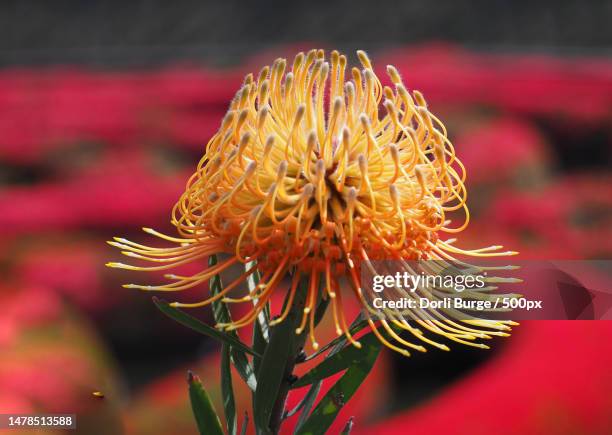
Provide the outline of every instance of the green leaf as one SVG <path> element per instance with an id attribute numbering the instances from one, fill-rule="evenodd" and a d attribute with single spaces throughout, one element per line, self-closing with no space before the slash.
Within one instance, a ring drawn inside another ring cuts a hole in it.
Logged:
<path id="1" fill-rule="evenodd" d="M 270 317 L 269 310 L 269 304 L 266 304 L 263 311 L 259 313 L 259 314 L 253 323 L 252 340 L 252 347 L 254 351 L 262 355 L 265 353 L 269 338 L 269 321 Z M 256 288 L 260 281 L 260 275 L 257 270 L 247 278 L 247 285 L 250 293 L 255 292 Z M 253 357 L 253 368 L 255 373 L 259 373 L 261 365 L 262 358 L 258 357 Z M 265 432 L 256 426 L 255 431 L 257 435 L 264 434 Z M 245 263 L 245 269 L 249 269 L 253 267 L 255 263 Z M 253 391 L 252 398 L 252 403 L 255 404 L 255 391 Z M 246 427 L 243 427 L 244 435 L 246 432 Z M 254 299 L 253 304 L 257 303 Z"/>
<path id="2" fill-rule="evenodd" d="M 212 301 L 213 315 L 217 323 L 231 323 L 231 315 L 227 305 L 219 300 L 217 300 L 213 302 Z M 209 287 L 211 295 L 212 297 L 222 291 L 223 287 L 220 275 L 216 274 L 209 280 Z M 218 261 L 216 255 L 211 255 L 208 260 L 208 266 L 212 267 L 216 265 Z M 236 331 L 231 331 L 231 335 L 236 335 Z"/>
<path id="3" fill-rule="evenodd" d="M 230 362 L 231 358 L 230 353 L 230 348 L 227 344 L 223 344 L 221 355 L 221 389 L 223 400 L 225 418 L 227 424 L 228 434 L 233 435 L 237 434 L 237 427 L 236 410 L 231 373 L 231 366 Z"/>
<path id="4" fill-rule="evenodd" d="M 245 412 L 243 421 L 240 435 L 246 435 L 247 430 L 248 426 L 249 419 L 248 418 L 248 414 Z"/>
<path id="5" fill-rule="evenodd" d="M 264 335 L 263 331 L 259 322 L 257 319 L 254 323 L 253 330 L 252 347 L 254 351 L 260 354 L 264 354 L 268 342 Z M 259 371 L 261 363 L 261 358 L 257 357 L 253 357 L 253 368 L 256 374 Z"/>
<path id="6" fill-rule="evenodd" d="M 299 417 L 298 421 L 295 428 L 295 433 L 297 433 L 306 421 L 311 411 L 317 396 L 319 392 L 322 385 L 322 381 L 313 382 L 309 390 L 304 398 L 304 403 L 302 412 Z M 328 355 L 328 358 L 332 357 L 343 349 L 343 346 L 346 342 L 346 337 L 345 340 L 332 348 Z M 360 314 L 351 325 L 350 329 L 351 328 L 356 325 L 358 325 L 362 318 L 362 315 Z"/>
<path id="7" fill-rule="evenodd" d="M 328 297 L 327 299 L 321 300 L 318 305 L 315 312 L 315 320 L 314 322 L 316 327 L 319 324 L 323 317 L 329 304 L 330 300 Z"/>
<path id="8" fill-rule="evenodd" d="M 154 296 L 153 301 L 160 311 L 176 321 L 198 332 L 208 336 L 223 343 L 226 343 L 232 347 L 240 350 L 246 353 L 256 356 L 261 356 L 254 351 L 238 339 L 224 332 L 219 331 L 209 326 L 197 319 L 176 308 L 172 307 L 165 301 Z"/>
<path id="9" fill-rule="evenodd" d="M 250 292 L 254 291 L 256 286 L 260 283 L 260 274 L 257 269 L 247 277 L 247 285 Z M 267 330 L 267 326 L 269 322 L 270 318 L 270 309 L 269 304 L 265 304 L 264 308 L 262 312 L 262 318 L 259 318 L 261 324 L 264 329 L 264 336 L 268 336 Z M 249 262 L 245 264 L 245 270 L 252 268 L 256 263 L 254 262 Z M 257 304 L 257 301 L 253 299 L 253 304 Z"/>
<path id="10" fill-rule="evenodd" d="M 311 435 L 324 433 L 331 425 L 342 408 L 354 394 L 365 379 L 372 368 L 380 352 L 381 346 L 379 342 L 366 344 L 362 341 L 363 348 L 367 351 L 362 360 L 350 366 L 342 376 L 330 389 L 320 401 L 312 413 L 301 428 L 296 433 L 300 435 Z"/>
<path id="11" fill-rule="evenodd" d="M 321 388 L 323 382 L 315 382 L 310 388 L 306 394 L 303 400 L 302 412 L 301 412 L 296 425 L 295 432 L 297 432 L 303 425 L 307 419 L 310 413 Z"/>
<path id="12" fill-rule="evenodd" d="M 354 424 L 354 417 L 350 417 L 340 435 L 350 435 L 351 432 Z"/>
<path id="13" fill-rule="evenodd" d="M 253 351 L 263 355 L 268 342 L 269 336 L 268 326 L 269 322 L 269 307 L 267 303 L 265 308 L 253 323 L 252 344 Z M 247 280 L 248 287 L 250 292 L 254 291 L 260 280 L 259 272 L 255 271 Z M 261 358 L 255 357 L 253 359 L 253 368 L 255 373 L 258 373 L 261 361 Z M 244 267 L 250 268 L 253 264 L 248 264 Z"/>
<path id="14" fill-rule="evenodd" d="M 294 408 L 285 412 L 284 418 L 288 418 L 296 414 L 306 406 L 308 401 L 311 399 L 312 391 L 311 393 L 312 388 L 312 386 L 306 394 Z M 307 411 L 310 412 L 310 410 Z"/>
<path id="15" fill-rule="evenodd" d="M 252 391 L 256 389 L 256 380 L 254 371 L 246 356 L 245 352 L 235 348 L 231 348 L 231 359 L 239 374 Z M 213 313 L 216 323 L 231 323 L 232 319 L 231 314 L 226 304 L 218 300 L 212 303 Z M 210 292 L 212 296 L 218 294 L 223 288 L 222 280 L 219 274 L 215 274 L 210 280 Z M 217 264 L 217 259 L 216 255 L 210 255 L 208 262 L 209 268 Z M 236 331 L 226 331 L 227 334 L 240 341 L 239 337 Z"/>
<path id="16" fill-rule="evenodd" d="M 358 363 L 368 356 L 371 346 L 375 345 L 379 342 L 377 338 L 373 333 L 369 333 L 358 339 L 362 346 L 360 349 L 349 343 L 338 352 L 328 357 L 319 364 L 304 375 L 294 383 L 292 384 L 291 389 L 299 388 L 317 381 L 325 379 L 339 372 L 348 368 L 352 365 Z"/>
<path id="17" fill-rule="evenodd" d="M 259 428 L 268 428 L 271 416 L 277 395 L 284 377 L 287 376 L 286 371 L 287 361 L 294 346 L 295 332 L 295 327 L 292 321 L 284 321 L 277 325 L 270 328 L 271 335 L 270 340 L 262 359 L 260 369 L 257 377 L 258 381 L 254 399 L 254 421 Z"/>
<path id="18" fill-rule="evenodd" d="M 192 408 L 195 418 L 199 433 L 202 435 L 224 435 L 219 418 L 214 408 L 209 396 L 203 386 L 199 378 L 190 371 L 188 373 L 189 394 Z"/>
<path id="19" fill-rule="evenodd" d="M 269 430 L 271 417 L 274 410 L 275 403 L 283 382 L 291 373 L 287 373 L 287 368 L 290 357 L 295 354 L 296 347 L 303 341 L 304 333 L 298 338 L 295 333 L 298 322 L 298 314 L 302 313 L 305 301 L 307 286 L 307 282 L 303 285 L 299 285 L 292 309 L 283 322 L 269 328 L 270 335 L 268 344 L 265 350 L 257 376 L 258 381 L 253 402 L 255 426 L 266 434 Z"/>

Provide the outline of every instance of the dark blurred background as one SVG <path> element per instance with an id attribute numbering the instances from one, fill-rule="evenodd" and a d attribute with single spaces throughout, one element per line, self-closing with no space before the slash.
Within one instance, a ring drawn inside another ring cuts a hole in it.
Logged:
<path id="1" fill-rule="evenodd" d="M 169 231 L 169 213 L 244 75 L 283 56 L 314 47 L 344 50 L 355 64 L 354 50 L 367 49 L 381 78 L 388 62 L 397 65 L 408 87 L 421 90 L 447 127 L 467 170 L 474 222 L 462 239 L 467 247 L 503 243 L 528 258 L 610 258 L 612 254 L 612 27 L 612 3 L 607 1 L 447 1 L 236 2 L 174 1 L 5 1 L 0 4 L 0 275 L 0 299 L 6 311 L 0 318 L 0 412 L 79 411 L 81 433 L 171 434 L 193 432 L 183 377 L 187 367 L 198 371 L 218 401 L 217 346 L 163 317 L 151 304 L 148 295 L 122 289 L 120 284 L 134 278 L 102 267 L 117 254 L 103 243 L 115 234 L 142 241 L 141 225 Z M 363 391 L 355 397 L 343 415 L 355 415 L 361 428 L 378 421 L 377 430 L 423 432 L 423 419 L 446 415 L 427 430 L 466 433 L 477 429 L 484 433 L 610 433 L 612 338 L 610 322 L 535 322 L 520 326 L 514 338 L 494 343 L 492 352 L 455 347 L 451 354 L 433 351 L 407 360 L 386 353 Z M 516 400 L 511 405 L 494 402 L 496 392 Z M 492 416 L 489 420 L 464 412 L 475 407 Z M 509 407 L 517 413 L 501 432 Z M 98 389 L 106 395 L 101 401 L 91 396 Z M 244 390 L 239 406 L 246 406 L 249 397 Z M 377 388 L 376 398 L 366 392 Z"/>
<path id="2" fill-rule="evenodd" d="M 279 1 L 246 2 L 229 0 L 220 2 L 147 0 L 120 2 L 98 0 L 14 1 L 2 2 L 0 20 L 2 35 L 0 44 L 2 65 L 47 65 L 73 63 L 103 67 L 157 65 L 184 60 L 204 62 L 208 64 L 236 64 L 256 50 L 294 42 L 331 46 L 340 49 L 372 49 L 435 41 L 448 41 L 475 49 L 554 53 L 567 55 L 610 54 L 612 34 L 609 24 L 612 8 L 609 1 L 592 0 L 587 2 L 566 0 L 530 2 L 495 0 L 467 1 L 440 0 L 435 2 L 420 0 L 400 2 L 388 1 L 369 2 L 352 0 L 295 2 Z"/>

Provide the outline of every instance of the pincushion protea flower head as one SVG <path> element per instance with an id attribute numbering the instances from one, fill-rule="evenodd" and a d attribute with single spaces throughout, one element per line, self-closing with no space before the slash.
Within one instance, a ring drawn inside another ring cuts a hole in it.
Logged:
<path id="1" fill-rule="evenodd" d="M 328 62 L 322 50 L 299 53 L 289 68 L 285 59 L 277 59 L 271 67 L 263 67 L 256 80 L 249 74 L 234 98 L 218 132 L 209 141 L 205 153 L 172 213 L 172 222 L 181 237 L 171 237 L 149 229 L 144 230 L 174 244 L 171 248 L 150 247 L 117 238 L 111 244 L 122 249 L 127 256 L 155 264 L 146 268 L 111 262 L 110 267 L 146 271 L 166 270 L 216 254 L 230 254 L 217 264 L 191 276 L 166 275 L 171 283 L 155 286 L 129 284 L 124 287 L 164 291 L 178 291 L 202 285 L 214 275 L 241 262 L 246 270 L 218 294 L 197 303 L 173 303 L 179 307 L 200 307 L 221 299 L 226 302 L 249 302 L 253 307 L 248 314 L 230 324 L 216 325 L 223 329 L 236 329 L 251 323 L 275 292 L 288 292 L 286 308 L 273 322 L 282 322 L 289 312 L 300 279 L 309 282 L 307 300 L 297 334 L 308 328 L 314 349 L 318 347 L 313 333 L 315 308 L 319 294 L 330 300 L 336 330 L 356 346 L 360 344 L 350 334 L 343 308 L 343 299 L 351 295 L 368 309 L 359 279 L 361 263 L 373 259 L 452 260 L 452 255 L 486 256 L 512 254 L 493 247 L 466 252 L 454 246 L 451 240 L 442 240 L 441 234 L 462 232 L 470 219 L 466 204 L 465 171 L 454 150 L 443 124 L 431 113 L 421 92 L 408 92 L 394 66 L 386 67 L 392 86 L 382 86 L 365 52 L 357 51 L 363 69 L 353 68 L 347 81 L 346 57 L 333 50 Z M 505 334 L 509 323 L 482 319 L 455 321 L 438 312 L 432 317 L 424 311 L 416 311 L 412 320 L 432 332 L 461 343 L 474 344 L 473 339 Z M 383 344 L 406 355 L 409 348 L 425 351 L 423 346 L 406 341 L 396 333 L 397 326 L 423 341 L 447 350 L 446 345 L 433 341 L 403 318 L 381 318 L 366 308 L 367 322 Z M 227 294 L 257 270 L 263 275 L 260 282 L 251 292 L 236 300 Z M 463 223 L 452 227 L 448 213 L 463 211 Z M 291 276 L 291 284 L 283 285 L 284 277 Z"/>

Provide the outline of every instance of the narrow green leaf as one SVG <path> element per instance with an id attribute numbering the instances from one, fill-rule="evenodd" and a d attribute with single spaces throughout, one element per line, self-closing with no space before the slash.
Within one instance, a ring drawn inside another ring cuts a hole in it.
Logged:
<path id="1" fill-rule="evenodd" d="M 259 321 L 255 321 L 253 327 L 252 347 L 254 351 L 258 353 L 264 355 L 266 347 L 268 343 L 267 339 L 265 337 Z M 256 374 L 258 373 L 260 368 L 261 362 L 261 358 L 257 357 L 253 357 L 253 368 Z"/>
<path id="2" fill-rule="evenodd" d="M 219 418 L 210 399 L 199 378 L 189 371 L 188 376 L 189 394 L 192 408 L 198 429 L 200 435 L 224 435 Z"/>
<path id="3" fill-rule="evenodd" d="M 263 311 L 262 311 L 253 324 L 252 345 L 253 350 L 261 355 L 263 355 L 268 342 L 269 336 L 268 326 L 269 322 L 269 306 L 267 303 Z M 248 287 L 250 292 L 254 291 L 260 280 L 260 276 L 258 271 L 256 271 L 247 278 Z M 261 358 L 255 357 L 253 359 L 253 368 L 255 373 L 258 373 L 261 361 Z M 251 262 L 244 267 L 252 267 Z"/>
<path id="4" fill-rule="evenodd" d="M 256 389 L 256 380 L 253 368 L 249 362 L 245 353 L 239 349 L 231 348 L 231 359 L 239 374 L 252 391 Z M 218 300 L 212 303 L 213 313 L 216 323 L 231 323 L 231 314 L 226 304 Z M 210 280 L 209 285 L 211 295 L 215 295 L 222 291 L 223 287 L 222 281 L 220 275 L 216 273 Z M 217 259 L 216 255 L 210 255 L 208 262 L 209 268 L 217 264 Z M 227 334 L 239 341 L 241 341 L 236 331 L 226 331 Z"/>
<path id="5" fill-rule="evenodd" d="M 257 382 L 253 366 L 249 363 L 244 354 L 240 355 L 233 351 L 231 353 L 231 359 L 237 371 L 241 377 L 252 391 L 255 391 Z"/>
<path id="6" fill-rule="evenodd" d="M 354 417 L 350 417 L 340 435 L 350 435 L 351 432 L 354 424 Z"/>
<path id="7" fill-rule="evenodd" d="M 268 338 L 267 326 L 269 322 L 270 318 L 270 308 L 268 303 L 264 305 L 264 308 L 260 316 L 257 316 L 264 331 L 264 337 Z M 247 285 L 250 292 L 253 292 L 260 281 L 260 274 L 258 270 L 257 269 L 247 277 Z M 255 265 L 255 262 L 249 262 L 245 264 L 245 270 L 249 269 Z M 253 299 L 253 304 L 257 303 L 257 299 Z"/>
<path id="8" fill-rule="evenodd" d="M 245 412 L 243 421 L 240 435 L 246 435 L 247 430 L 249 421 L 248 414 Z"/>
<path id="9" fill-rule="evenodd" d="M 316 327 L 319 324 L 323 317 L 326 311 L 328 304 L 329 306 L 330 298 L 323 300 L 322 299 L 319 303 L 316 309 L 315 314 L 315 320 L 314 322 Z"/>
<path id="10" fill-rule="evenodd" d="M 254 399 L 254 421 L 259 428 L 267 428 L 269 424 L 274 405 L 284 376 L 287 376 L 286 371 L 287 361 L 294 346 L 295 328 L 292 321 L 284 321 L 277 325 L 270 328 L 270 340 L 262 359 L 260 369 L 257 377 L 258 381 Z"/>
<path id="11" fill-rule="evenodd" d="M 265 352 L 269 338 L 269 323 L 270 319 L 269 306 L 268 302 L 253 323 L 252 340 L 252 346 L 253 350 L 262 356 Z M 256 288 L 260 281 L 260 275 L 257 270 L 248 277 L 247 282 L 248 290 L 252 293 L 256 291 Z M 255 373 L 259 373 L 261 365 L 262 358 L 258 357 L 253 357 L 253 368 Z M 266 432 L 255 425 L 255 431 L 256 435 L 266 434 Z M 254 267 L 254 263 L 246 263 L 245 269 Z M 252 392 L 252 403 L 255 404 L 255 391 Z M 257 304 L 256 300 L 253 300 L 253 305 Z M 242 429 L 246 432 L 246 427 Z M 263 429 L 268 429 L 264 427 Z"/>
<path id="12" fill-rule="evenodd" d="M 165 301 L 154 296 L 153 301 L 158 308 L 162 312 L 176 321 L 198 332 L 208 336 L 223 343 L 227 343 L 232 347 L 241 350 L 246 353 L 256 356 L 261 356 L 246 345 L 236 338 L 224 332 L 219 331 L 214 328 L 209 326 L 197 319 L 176 308 L 172 307 Z"/>
<path id="13" fill-rule="evenodd" d="M 296 425 L 295 434 L 303 426 L 307 419 L 311 411 L 315 401 L 320 391 L 323 382 L 315 382 L 310 388 L 306 394 L 303 400 L 302 412 L 301 412 Z"/>
<path id="14" fill-rule="evenodd" d="M 362 346 L 360 349 L 350 344 L 348 344 L 335 354 L 331 355 L 292 384 L 291 389 L 299 388 L 317 381 L 325 379 L 339 372 L 348 368 L 352 365 L 358 363 L 368 356 L 371 346 L 377 344 L 378 340 L 376 336 L 371 332 L 358 339 Z"/>
<path id="15" fill-rule="evenodd" d="M 294 300 L 293 308 L 283 322 L 269 328 L 270 335 L 268 344 L 263 355 L 257 376 L 258 382 L 254 397 L 254 421 L 257 428 L 263 431 L 268 430 L 275 403 L 280 391 L 283 380 L 292 373 L 287 373 L 287 367 L 290 356 L 295 354 L 298 341 L 303 340 L 304 334 L 297 338 L 295 331 L 298 324 L 298 314 L 301 314 L 304 306 L 307 284 L 300 285 Z"/>
<path id="16" fill-rule="evenodd" d="M 350 366 L 342 376 L 330 389 L 320 401 L 310 416 L 296 434 L 300 435 L 312 435 L 324 433 L 330 426 L 342 408 L 354 394 L 365 379 L 372 368 L 380 352 L 381 344 L 377 342 L 372 344 L 368 344 L 362 343 L 367 352 L 363 359 L 355 364 Z"/>
<path id="17" fill-rule="evenodd" d="M 285 414 L 284 418 L 288 418 L 296 414 L 305 407 L 307 403 L 310 398 L 312 387 L 293 409 L 287 411 Z"/>
<path id="18" fill-rule="evenodd" d="M 297 433 L 307 420 L 309 416 L 315 401 L 318 395 L 322 385 L 322 381 L 317 381 L 312 383 L 312 384 L 304 399 L 303 409 L 298 419 L 295 429 L 294 433 Z M 338 344 L 332 348 L 327 357 L 332 357 L 343 349 L 342 344 Z M 351 327 L 359 323 L 361 319 L 361 313 L 351 325 Z"/>
<path id="19" fill-rule="evenodd" d="M 227 344 L 222 344 L 221 361 L 221 390 L 223 399 L 224 413 L 227 425 L 228 435 L 235 435 L 237 432 L 237 426 L 236 409 L 232 381 L 230 359 L 231 361 L 230 348 Z"/>
<path id="20" fill-rule="evenodd" d="M 231 314 L 226 304 L 219 300 L 215 300 L 212 304 L 214 318 L 217 323 L 227 323 L 231 322 Z M 211 295 L 212 297 L 222 291 L 223 287 L 221 278 L 219 274 L 215 274 L 209 281 L 209 287 Z M 218 261 L 216 255 L 211 255 L 208 260 L 208 266 L 212 267 L 216 265 Z M 235 331 L 231 331 L 232 335 L 236 335 Z"/>

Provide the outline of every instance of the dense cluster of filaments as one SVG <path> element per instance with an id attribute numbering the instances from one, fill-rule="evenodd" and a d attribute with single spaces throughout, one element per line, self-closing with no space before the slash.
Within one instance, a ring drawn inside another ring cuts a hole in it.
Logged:
<path id="1" fill-rule="evenodd" d="M 191 276 L 166 275 L 172 282 L 157 286 L 126 285 L 146 290 L 179 291 L 203 284 L 215 274 L 242 262 L 245 271 L 217 294 L 201 302 L 173 304 L 182 307 L 200 307 L 219 299 L 228 302 L 249 302 L 253 308 L 242 318 L 218 327 L 232 330 L 251 323 L 276 291 L 287 293 L 287 306 L 274 322 L 282 322 L 289 312 L 299 282 L 309 282 L 307 299 L 298 333 L 308 328 L 314 348 L 318 347 L 313 332 L 315 307 L 319 292 L 328 299 L 337 331 L 358 347 L 347 326 L 342 299 L 352 294 L 365 306 L 367 302 L 359 280 L 361 263 L 375 259 L 452 260 L 454 254 L 480 256 L 510 254 L 497 251 L 497 246 L 468 252 L 455 247 L 452 240 L 442 241 L 441 233 L 458 233 L 467 226 L 470 217 L 466 206 L 465 171 L 441 122 L 429 111 L 422 93 L 407 90 L 394 66 L 386 67 L 391 86 L 382 86 L 365 52 L 357 52 L 363 69 L 353 68 L 347 81 L 346 57 L 334 51 L 327 62 L 323 50 L 299 53 L 289 67 L 284 59 L 277 59 L 271 67 L 263 67 L 256 80 L 249 74 L 233 100 L 218 132 L 209 141 L 205 154 L 173 211 L 172 221 L 181 237 L 170 237 L 148 229 L 144 230 L 177 244 L 171 248 L 148 247 L 118 238 L 112 243 L 129 256 L 156 264 L 146 268 L 111 262 L 114 267 L 136 270 L 165 270 L 215 254 L 228 254 L 217 264 Z M 474 339 L 505 334 L 509 323 L 484 320 L 454 321 L 443 314 L 417 310 L 409 321 L 397 314 L 380 318 L 366 309 L 369 326 L 386 345 L 405 354 L 408 348 L 424 350 L 423 346 L 407 342 L 396 333 L 398 327 L 437 347 L 448 348 L 426 337 L 414 324 L 452 340 L 472 345 Z M 239 299 L 228 294 L 256 270 L 262 275 L 260 283 Z M 462 213 L 462 224 L 452 226 L 448 213 Z"/>

